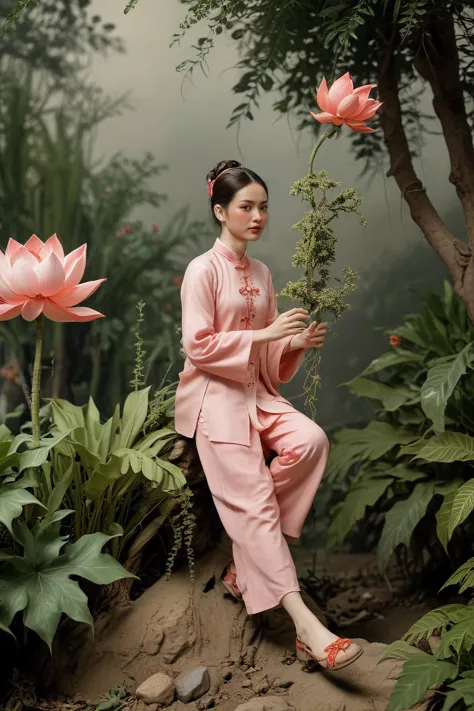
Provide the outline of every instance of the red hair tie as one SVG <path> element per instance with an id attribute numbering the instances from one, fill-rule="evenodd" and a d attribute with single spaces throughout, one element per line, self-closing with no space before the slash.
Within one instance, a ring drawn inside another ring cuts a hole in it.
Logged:
<path id="1" fill-rule="evenodd" d="M 221 175 L 229 170 L 230 170 L 237 167 L 242 167 L 240 166 L 233 166 L 228 168 L 227 168 L 217 175 L 215 179 L 213 180 L 208 180 L 207 183 L 207 192 L 209 197 L 212 198 L 213 192 L 213 188 L 216 181 Z"/>
<path id="2" fill-rule="evenodd" d="M 214 185 L 216 179 L 212 180 L 209 180 L 207 183 L 207 193 L 210 198 L 212 198 L 213 193 L 213 189 Z"/>

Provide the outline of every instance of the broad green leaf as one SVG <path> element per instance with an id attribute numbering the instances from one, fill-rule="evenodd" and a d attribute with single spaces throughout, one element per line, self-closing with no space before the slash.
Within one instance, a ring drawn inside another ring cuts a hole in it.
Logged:
<path id="1" fill-rule="evenodd" d="M 152 459 L 138 450 L 122 448 L 112 454 L 107 463 L 98 465 L 85 485 L 85 492 L 88 498 L 97 501 L 106 489 L 121 477 L 127 474 L 131 469 L 135 474 L 140 472 L 148 479 L 159 484 L 164 492 L 171 492 L 181 488 L 186 484 L 186 480 L 181 470 L 175 465 L 165 460 L 156 458 Z"/>
<path id="2" fill-rule="evenodd" d="M 101 436 L 97 451 L 98 456 L 104 461 L 106 460 L 109 453 L 111 453 L 111 445 L 117 435 L 117 430 L 121 422 L 120 417 L 120 407 L 117 403 L 113 416 L 102 426 Z"/>
<path id="3" fill-rule="evenodd" d="M 466 614 L 466 605 L 454 604 L 450 604 L 430 611 L 412 625 L 408 632 L 403 635 L 403 639 L 409 643 L 414 644 L 422 639 L 426 639 L 430 637 L 436 629 L 445 627 L 449 623 L 455 622 L 464 618 Z"/>
<path id="4" fill-rule="evenodd" d="M 25 433 L 21 433 L 15 437 L 12 441 L 10 445 L 10 452 L 16 452 L 21 445 L 25 442 L 32 442 L 33 440 L 32 436 Z"/>
<path id="5" fill-rule="evenodd" d="M 448 463 L 456 461 L 470 461 L 474 460 L 474 437 L 458 432 L 444 432 L 446 433 L 436 435 L 426 441 L 425 445 L 419 452 L 416 457 L 427 461 Z"/>
<path id="6" fill-rule="evenodd" d="M 397 422 L 401 425 L 407 426 L 414 425 L 419 425 L 423 423 L 426 418 L 423 412 L 420 408 L 406 407 L 402 407 L 397 413 Z"/>
<path id="7" fill-rule="evenodd" d="M 117 448 L 131 448 L 142 428 L 146 418 L 148 406 L 148 398 L 151 385 L 139 391 L 132 391 L 127 397 L 124 404 L 122 420 L 122 425 Z"/>
<path id="8" fill-rule="evenodd" d="M 446 481 L 441 481 L 435 484 L 435 493 L 438 493 L 444 496 L 454 491 L 457 491 L 464 483 L 463 479 L 456 478 Z"/>
<path id="9" fill-rule="evenodd" d="M 85 428 L 87 432 L 87 437 L 88 447 L 92 452 L 97 452 L 101 436 L 102 427 L 100 421 L 100 414 L 91 396 L 89 399 L 86 409 L 84 418 L 85 420 Z"/>
<path id="10" fill-rule="evenodd" d="M 440 508 L 436 513 L 436 532 L 441 543 L 446 552 L 450 536 L 449 535 L 449 524 L 451 517 L 452 506 L 458 490 L 454 490 L 445 495 L 443 502 Z"/>
<path id="11" fill-rule="evenodd" d="M 412 455 L 417 455 L 426 445 L 429 440 L 425 439 L 418 439 L 410 444 L 409 444 L 400 448 L 397 456 L 413 456 L 413 459 L 417 458 Z"/>
<path id="12" fill-rule="evenodd" d="M 470 558 L 454 572 L 446 582 L 440 589 L 440 591 L 451 585 L 460 584 L 460 587 L 457 593 L 461 594 L 469 588 L 474 587 L 474 558 Z"/>
<path id="13" fill-rule="evenodd" d="M 381 370 L 388 369 L 404 364 L 410 364 L 408 363 L 418 364 L 423 361 L 423 356 L 420 354 L 398 347 L 383 354 L 372 361 L 367 368 L 363 371 L 361 375 L 364 376 L 378 372 Z"/>
<path id="14" fill-rule="evenodd" d="M 396 478 L 405 481 L 409 481 L 411 482 L 426 478 L 428 477 L 428 473 L 419 469 L 411 468 L 406 465 L 402 463 L 391 468 L 391 470 L 387 473 Z"/>
<path id="15" fill-rule="evenodd" d="M 397 640 L 390 644 L 384 652 L 377 664 L 380 664 L 388 660 L 396 660 L 405 661 L 409 659 L 424 656 L 430 656 L 418 648 L 413 646 L 402 640 Z"/>
<path id="16" fill-rule="evenodd" d="M 445 428 L 444 415 L 447 403 L 460 379 L 466 372 L 469 365 L 472 359 L 472 345 L 470 342 L 464 349 L 450 360 L 434 367 L 429 370 L 426 379 L 421 389 L 421 406 L 428 418 L 432 421 L 435 432 L 443 432 Z"/>
<path id="17" fill-rule="evenodd" d="M 52 399 L 44 398 L 51 403 L 52 409 L 52 418 L 55 425 L 61 432 L 68 430 L 70 431 L 76 427 L 85 427 L 84 410 L 84 406 L 77 406 L 64 399 Z"/>
<path id="18" fill-rule="evenodd" d="M 13 439 L 13 434 L 9 428 L 4 424 L 0 424 L 0 443 L 10 443 Z"/>
<path id="19" fill-rule="evenodd" d="M 89 469 L 93 469 L 106 462 L 98 453 L 92 452 L 88 447 L 80 442 L 74 442 L 74 447 L 75 451 L 79 456 L 84 466 Z"/>
<path id="20" fill-rule="evenodd" d="M 153 446 L 158 440 L 167 438 L 176 437 L 177 435 L 176 431 L 168 428 L 164 428 L 150 433 L 140 440 L 134 444 L 134 449 L 139 451 L 144 452 L 149 448 Z"/>
<path id="21" fill-rule="evenodd" d="M 66 546 L 65 551 L 49 568 L 49 572 L 60 574 L 61 576 L 78 575 L 94 583 L 102 585 L 109 584 L 123 578 L 137 578 L 137 576 L 127 572 L 120 563 L 109 555 L 100 552 L 104 545 L 115 536 L 98 532 L 96 533 L 83 535 L 79 540 Z"/>
<path id="22" fill-rule="evenodd" d="M 44 508 L 40 501 L 30 492 L 23 488 L 13 487 L 8 483 L 0 487 L 0 521 L 12 534 L 12 521 L 21 515 L 24 506 L 28 504 L 36 504 Z"/>
<path id="23" fill-rule="evenodd" d="M 36 632 L 50 647 L 62 614 L 66 614 L 75 621 L 86 623 L 93 629 L 93 619 L 88 607 L 87 597 L 76 581 L 71 580 L 64 576 L 60 577 L 49 574 L 46 570 L 43 574 L 39 574 L 32 584 L 28 586 L 28 604 L 24 612 L 23 620 L 25 627 Z"/>
<path id="24" fill-rule="evenodd" d="M 452 504 L 451 513 L 448 529 L 448 538 L 450 539 L 456 527 L 462 523 L 471 513 L 474 507 L 474 479 L 471 479 L 464 484 L 457 490 L 456 495 Z"/>
<path id="25" fill-rule="evenodd" d="M 69 615 L 72 619 L 92 625 L 92 620 L 87 604 L 87 599 L 76 581 L 70 580 L 70 575 L 77 575 L 98 584 L 108 584 L 124 577 L 134 577 L 109 555 L 100 552 L 103 547 L 113 536 L 97 533 L 84 536 L 74 543 L 66 545 L 64 553 L 51 559 L 52 552 L 59 549 L 64 545 L 64 541 L 60 536 L 54 535 L 58 530 L 57 518 L 60 512 L 49 515 L 50 525 L 36 528 L 21 537 L 34 553 L 34 562 L 27 557 L 13 556 L 2 564 L 2 585 L 0 589 L 0 624 L 7 628 L 17 612 L 23 611 L 23 619 L 25 626 L 35 631 L 50 647 L 62 613 Z"/>
<path id="26" fill-rule="evenodd" d="M 440 661 L 429 655 L 410 659 L 406 661 L 401 675 L 397 680 L 386 711 L 405 711 L 421 700 L 427 690 L 432 686 L 456 678 L 457 674 L 457 667 L 447 662 Z"/>
<path id="27" fill-rule="evenodd" d="M 405 386 L 392 387 L 369 379 L 358 376 L 352 380 L 345 383 L 352 391 L 356 395 L 380 401 L 384 410 L 391 412 L 397 410 L 411 398 L 413 394 L 410 388 Z"/>
<path id="28" fill-rule="evenodd" d="M 401 385 L 394 387 L 378 382 L 364 378 L 359 377 L 352 380 L 348 384 L 355 394 L 377 400 L 380 400 L 384 409 L 390 412 L 395 411 L 413 399 L 415 395 L 411 387 Z"/>
<path id="29" fill-rule="evenodd" d="M 472 678 L 466 677 L 466 673 L 462 673 L 465 678 L 458 679 L 449 683 L 449 686 L 452 687 L 453 691 L 448 691 L 445 695 L 445 702 L 440 711 L 450 711 L 458 701 L 463 700 L 465 705 L 468 707 L 468 711 L 472 711 L 472 705 L 474 705 L 474 683 Z"/>
<path id="30" fill-rule="evenodd" d="M 467 613 L 465 618 L 457 623 L 449 630 L 442 632 L 441 639 L 441 644 L 436 654 L 437 659 L 443 659 L 451 657 L 455 653 L 458 657 L 463 650 L 469 652 L 474 644 L 474 610 L 468 607 Z"/>
<path id="31" fill-rule="evenodd" d="M 47 502 L 46 507 L 50 512 L 56 511 L 62 503 L 64 497 L 73 479 L 75 467 L 78 465 L 72 460 L 69 466 L 55 486 Z"/>
<path id="32" fill-rule="evenodd" d="M 396 428 L 387 423 L 379 422 L 371 422 L 365 429 L 341 429 L 335 436 L 335 441 L 330 450 L 326 478 L 329 483 L 338 478 L 345 476 L 352 465 L 365 459 L 374 460 L 379 459 L 397 445 L 402 444 L 407 444 L 418 438 L 417 435 L 401 428 Z"/>
<path id="33" fill-rule="evenodd" d="M 72 429 L 68 429 L 63 432 L 57 437 L 47 437 L 40 439 L 40 448 L 31 449 L 24 452 L 20 453 L 19 468 L 20 472 L 29 467 L 38 467 L 48 460 L 50 450 L 67 437 L 71 433 Z"/>
<path id="34" fill-rule="evenodd" d="M 424 349 L 427 349 L 428 344 L 418 332 L 414 328 L 409 325 L 399 327 L 393 331 L 394 334 L 399 336 L 402 340 L 407 340 L 419 346 Z M 419 318 L 418 322 L 420 323 L 423 321 Z"/>
<path id="35" fill-rule="evenodd" d="M 174 485 L 168 489 L 164 489 L 164 491 L 174 491 L 181 488 L 186 485 L 186 478 L 180 468 L 174 464 L 166 460 L 157 457 L 154 461 L 163 469 L 171 475 L 172 480 L 174 480 Z"/>
<path id="36" fill-rule="evenodd" d="M 355 524 L 365 516 L 366 508 L 375 504 L 393 482 L 393 478 L 386 478 L 363 480 L 352 487 L 349 491 L 340 510 L 332 522 L 328 531 L 327 546 L 330 548 L 336 544 L 343 541 Z"/>
<path id="37" fill-rule="evenodd" d="M 385 523 L 378 546 L 377 553 L 380 570 L 385 573 L 392 552 L 401 544 L 409 545 L 411 537 L 416 526 L 426 513 L 426 509 L 432 498 L 434 486 L 433 482 L 420 482 L 415 487 L 411 495 L 406 500 L 396 502 L 385 516 Z"/>

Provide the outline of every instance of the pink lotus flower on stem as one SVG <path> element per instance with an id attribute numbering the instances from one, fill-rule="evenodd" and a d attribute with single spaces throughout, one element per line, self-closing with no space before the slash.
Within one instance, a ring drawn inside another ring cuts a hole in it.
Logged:
<path id="1" fill-rule="evenodd" d="M 341 77 L 335 81 L 329 90 L 324 76 L 317 93 L 317 103 L 322 112 L 317 114 L 310 111 L 311 116 L 321 123 L 331 123 L 336 126 L 346 125 L 355 132 L 362 133 L 370 133 L 375 131 L 366 125 L 365 121 L 373 117 L 383 103 L 369 98 L 369 92 L 377 86 L 371 83 L 354 89 L 349 71 Z"/>
<path id="2" fill-rule="evenodd" d="M 9 240 L 5 253 L 0 250 L 0 321 L 9 320 L 21 315 L 26 321 L 33 321 L 42 314 L 48 319 L 58 322 L 88 322 L 105 316 L 98 311 L 77 305 L 93 293 L 105 279 L 79 283 L 83 276 L 86 264 L 86 243 L 65 256 L 62 246 L 55 233 L 45 243 L 33 234 L 24 246 L 13 239 Z"/>

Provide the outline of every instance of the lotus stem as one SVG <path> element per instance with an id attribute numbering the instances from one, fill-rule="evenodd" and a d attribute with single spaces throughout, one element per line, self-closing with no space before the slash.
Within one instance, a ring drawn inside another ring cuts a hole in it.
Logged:
<path id="1" fill-rule="evenodd" d="M 312 152 L 309 163 L 309 174 L 313 174 L 313 165 L 315 157 L 319 149 L 324 141 L 336 133 L 339 128 L 331 124 L 331 127 L 320 137 L 315 146 Z"/>
<path id="2" fill-rule="evenodd" d="M 44 326 L 44 315 L 40 314 L 36 320 L 36 341 L 35 354 L 32 383 L 31 408 L 33 436 L 33 445 L 36 449 L 40 444 L 40 417 L 39 413 L 40 407 L 40 379 L 41 371 L 42 349 Z"/>

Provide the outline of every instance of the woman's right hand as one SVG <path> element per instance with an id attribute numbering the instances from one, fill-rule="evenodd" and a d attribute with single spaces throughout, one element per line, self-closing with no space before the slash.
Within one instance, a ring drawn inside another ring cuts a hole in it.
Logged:
<path id="1" fill-rule="evenodd" d="M 305 308 L 296 307 L 281 314 L 267 327 L 263 329 L 265 341 L 275 341 L 280 340 L 288 336 L 300 333 L 306 329 L 308 324 L 306 322 L 309 317 L 309 313 Z"/>

